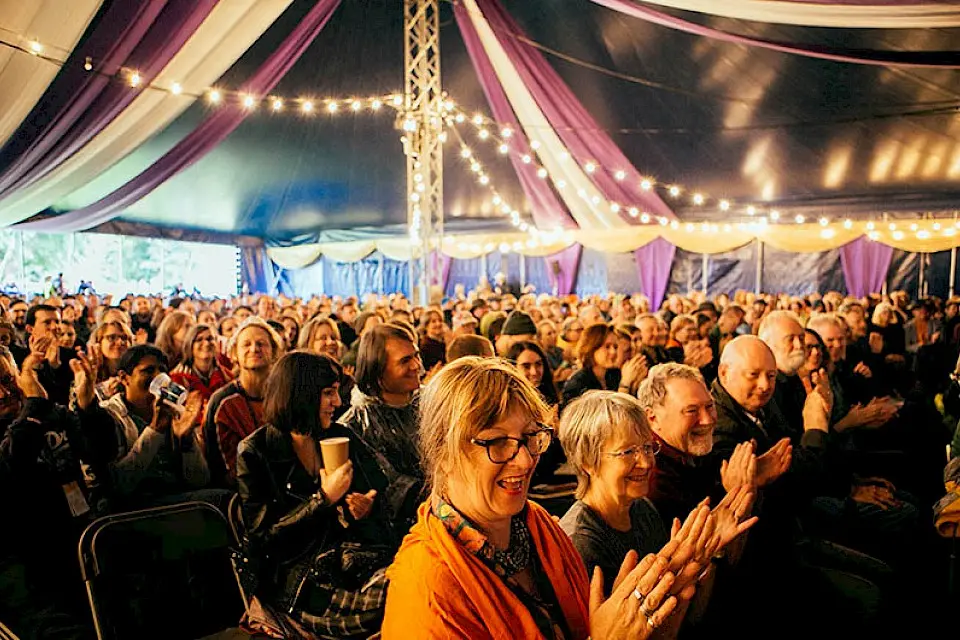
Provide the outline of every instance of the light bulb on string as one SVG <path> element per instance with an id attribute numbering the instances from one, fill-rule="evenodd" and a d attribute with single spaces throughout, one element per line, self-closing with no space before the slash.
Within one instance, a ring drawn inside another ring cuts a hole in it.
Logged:
<path id="1" fill-rule="evenodd" d="M 403 103 L 403 97 L 399 95 L 393 97 L 393 104 L 398 107 L 402 105 Z"/>
<path id="2" fill-rule="evenodd" d="M 521 157 L 521 161 L 525 164 L 530 164 L 532 160 L 531 156 L 527 154 L 525 154 Z"/>
<path id="3" fill-rule="evenodd" d="M 175 95 L 180 95 L 182 92 L 182 86 L 177 82 L 173 82 L 170 87 L 170 91 Z"/>
<path id="4" fill-rule="evenodd" d="M 693 203 L 698 206 L 703 204 L 704 202 L 704 197 L 703 195 L 699 193 L 695 193 L 692 198 Z"/>
<path id="5" fill-rule="evenodd" d="M 312 113 L 314 110 L 314 106 L 313 102 L 309 100 L 302 101 L 301 108 L 302 112 L 308 114 Z"/>
<path id="6" fill-rule="evenodd" d="M 362 107 L 362 105 L 359 101 L 355 100 L 351 103 L 351 109 L 355 112 L 360 111 Z"/>
<path id="7" fill-rule="evenodd" d="M 844 219 L 843 225 L 845 229 L 851 229 L 853 225 L 852 221 L 850 219 L 846 219 L 845 221 Z"/>
<path id="8" fill-rule="evenodd" d="M 795 222 L 798 224 L 802 224 L 805 220 L 804 216 L 799 214 L 795 216 Z"/>
<path id="9" fill-rule="evenodd" d="M 489 133 L 486 129 L 482 129 L 478 131 L 478 136 L 481 140 L 485 140 L 489 138 Z"/>
<path id="10" fill-rule="evenodd" d="M 621 181 L 625 179 L 626 175 L 626 172 L 622 170 L 619 170 L 615 172 L 614 176 L 617 181 Z"/>
<path id="11" fill-rule="evenodd" d="M 537 172 L 537 176 L 542 179 L 543 179 L 547 178 L 548 174 L 547 170 L 546 169 L 541 167 Z"/>
<path id="12" fill-rule="evenodd" d="M 248 109 L 253 109 L 256 103 L 256 99 L 251 95 L 246 95 L 243 99 L 243 104 L 244 108 Z"/>
<path id="13" fill-rule="evenodd" d="M 672 197 L 678 197 L 680 193 L 680 191 L 679 187 L 674 185 L 669 188 L 669 192 Z"/>
<path id="14" fill-rule="evenodd" d="M 648 213 L 644 212 L 640 215 L 640 219 L 641 223 L 646 224 L 650 223 L 650 217 Z"/>
<path id="15" fill-rule="evenodd" d="M 530 143 L 530 145 L 531 149 L 536 150 L 540 149 L 541 144 L 539 141 L 535 140 Z"/>
<path id="16" fill-rule="evenodd" d="M 338 103 L 335 101 L 330 101 L 327 106 L 327 111 L 332 114 L 337 112 L 339 107 Z M 404 122 L 404 129 L 407 130 L 406 124 L 409 120 Z"/>
<path id="17" fill-rule="evenodd" d="M 381 108 L 382 104 L 382 102 L 378 99 L 374 99 L 371 103 L 371 108 L 372 110 L 377 111 Z"/>
<path id="18" fill-rule="evenodd" d="M 472 155 L 472 151 L 467 147 L 463 147 L 460 154 L 463 159 L 469 159 Z"/>
<path id="19" fill-rule="evenodd" d="M 478 114 L 477 114 L 473 117 L 472 121 L 474 125 L 479 126 L 480 126 L 484 123 L 484 119 L 482 115 Z"/>
<path id="20" fill-rule="evenodd" d="M 873 221 L 869 221 L 866 225 L 866 230 L 871 231 L 875 229 L 875 224 Z"/>
<path id="21" fill-rule="evenodd" d="M 772 210 L 769 215 L 769 219 L 773 221 L 775 221 L 779 220 L 780 216 L 780 214 L 778 210 Z"/>
<path id="22" fill-rule="evenodd" d="M 818 222 L 821 226 L 826 227 L 829 223 L 828 219 L 825 217 L 821 217 Z"/>
<path id="23" fill-rule="evenodd" d="M 731 206 L 729 201 L 724 199 L 725 200 L 720 200 L 719 205 L 720 210 L 725 212 L 730 210 L 730 206 Z"/>
<path id="24" fill-rule="evenodd" d="M 589 174 L 590 174 L 594 173 L 596 169 L 596 165 L 592 162 L 588 162 L 584 167 L 585 171 Z"/>
<path id="25" fill-rule="evenodd" d="M 455 116 L 454 120 L 458 123 L 462 123 L 466 120 L 464 114 L 460 113 Z"/>
<path id="26" fill-rule="evenodd" d="M 509 146 L 505 143 L 503 143 L 499 145 L 498 150 L 500 154 L 505 155 L 510 152 L 509 151 Z"/>
<path id="27" fill-rule="evenodd" d="M 754 216 L 756 213 L 756 208 L 752 205 L 751 205 L 747 207 L 746 211 L 749 216 Z"/>
<path id="28" fill-rule="evenodd" d="M 650 191 L 652 188 L 652 183 L 649 179 L 645 179 L 641 181 L 640 185 L 642 190 L 646 191 Z"/>
<path id="29" fill-rule="evenodd" d="M 501 131 L 501 137 L 506 138 L 510 138 L 512 135 L 512 130 L 508 128 L 506 128 Z"/>
<path id="30" fill-rule="evenodd" d="M 42 44 L 37 41 L 30 41 L 28 46 L 31 54 L 34 55 L 38 55 L 43 52 L 43 48 Z"/>
<path id="31" fill-rule="evenodd" d="M 93 70 L 93 66 L 91 57 L 87 56 L 85 59 L 84 68 L 84 70 L 89 72 Z"/>
<path id="32" fill-rule="evenodd" d="M 274 98 L 272 102 L 272 110 L 276 112 L 281 111 L 283 107 L 283 100 L 279 98 Z M 304 106 L 308 104 L 310 105 L 310 111 L 313 107 L 312 102 L 308 101 L 304 101 Z"/>
<path id="33" fill-rule="evenodd" d="M 220 103 L 222 96 L 219 90 L 215 89 L 211 89 L 208 94 L 208 99 L 211 104 L 216 105 Z"/>

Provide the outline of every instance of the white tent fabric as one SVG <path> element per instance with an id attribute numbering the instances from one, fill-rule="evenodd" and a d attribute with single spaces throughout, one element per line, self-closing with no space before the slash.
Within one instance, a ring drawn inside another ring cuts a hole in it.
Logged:
<path id="1" fill-rule="evenodd" d="M 27 55 L 11 47 L 0 47 L 0 143 L 1 147 L 31 111 L 61 68 L 54 61 L 63 62 L 69 56 L 104 0 L 0 0 L 0 40 L 26 49 L 32 41 L 42 46 L 42 55 L 52 60 Z"/>
<path id="2" fill-rule="evenodd" d="M 84 191 L 87 203 L 94 201 L 145 168 L 153 159 L 144 157 L 142 165 L 129 166 L 130 176 L 110 176 L 111 184 L 96 179 L 177 117 L 195 100 L 186 93 L 201 93 L 215 82 L 263 33 L 289 5 L 292 0 L 231 0 L 218 3 L 203 23 L 155 80 L 155 85 L 166 86 L 176 81 L 183 87 L 184 94 L 179 95 L 146 89 L 112 122 L 77 153 L 51 173 L 23 190 L 0 202 L 0 226 L 17 223 L 51 206 L 66 196 L 89 184 Z"/>
<path id="3" fill-rule="evenodd" d="M 464 4 L 476 29 L 482 45 L 529 140 L 540 142 L 541 146 L 538 152 L 541 162 L 548 172 L 561 198 L 581 229 L 618 228 L 630 226 L 616 213 L 611 211 L 610 204 L 575 161 L 540 109 L 498 41 L 496 36 L 474 0 L 464 0 Z"/>
<path id="4" fill-rule="evenodd" d="M 954 3 L 926 3 L 906 4 L 902 3 L 850 4 L 831 4 L 819 2 L 760 0 L 645 0 L 650 4 L 718 16 L 771 23 L 818 27 L 857 28 L 943 28 L 960 26 L 960 6 Z"/>

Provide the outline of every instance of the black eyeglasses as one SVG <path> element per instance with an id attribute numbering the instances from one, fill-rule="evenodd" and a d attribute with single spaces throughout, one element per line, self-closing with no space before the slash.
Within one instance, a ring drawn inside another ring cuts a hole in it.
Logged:
<path id="1" fill-rule="evenodd" d="M 538 457 L 546 451 L 552 441 L 553 429 L 542 423 L 538 423 L 539 429 L 535 432 L 526 434 L 519 438 L 507 436 L 489 439 L 471 439 L 471 443 L 485 448 L 490 461 L 496 464 L 505 464 L 513 460 L 518 454 L 521 446 L 525 446 L 532 457 Z"/>

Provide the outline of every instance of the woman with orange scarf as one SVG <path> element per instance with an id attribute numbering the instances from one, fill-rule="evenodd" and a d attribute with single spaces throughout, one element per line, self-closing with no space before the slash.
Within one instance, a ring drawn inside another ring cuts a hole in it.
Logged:
<path id="1" fill-rule="evenodd" d="M 551 442 L 552 430 L 543 423 L 548 411 L 536 390 L 511 366 L 498 360 L 464 357 L 445 367 L 421 393 L 420 447 L 432 495 L 419 509 L 418 519 L 388 571 L 389 584 L 382 636 L 384 640 L 399 638 L 528 638 L 581 640 L 585 638 L 648 638 L 677 607 L 677 597 L 669 593 L 681 579 L 668 570 L 668 559 L 650 555 L 640 563 L 632 552 L 621 567 L 612 595 L 604 601 L 602 574 L 596 570 L 591 581 L 578 553 L 567 536 L 547 512 L 527 499 L 530 480 L 539 458 Z"/>

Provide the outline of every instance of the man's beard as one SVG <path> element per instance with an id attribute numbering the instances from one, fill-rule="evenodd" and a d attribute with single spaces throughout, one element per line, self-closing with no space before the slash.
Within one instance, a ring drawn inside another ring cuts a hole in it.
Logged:
<path id="1" fill-rule="evenodd" d="M 794 350 L 789 353 L 785 360 L 785 368 L 783 372 L 789 375 L 794 375 L 803 365 L 806 359 L 806 355 L 804 351 L 800 350 Z"/>

